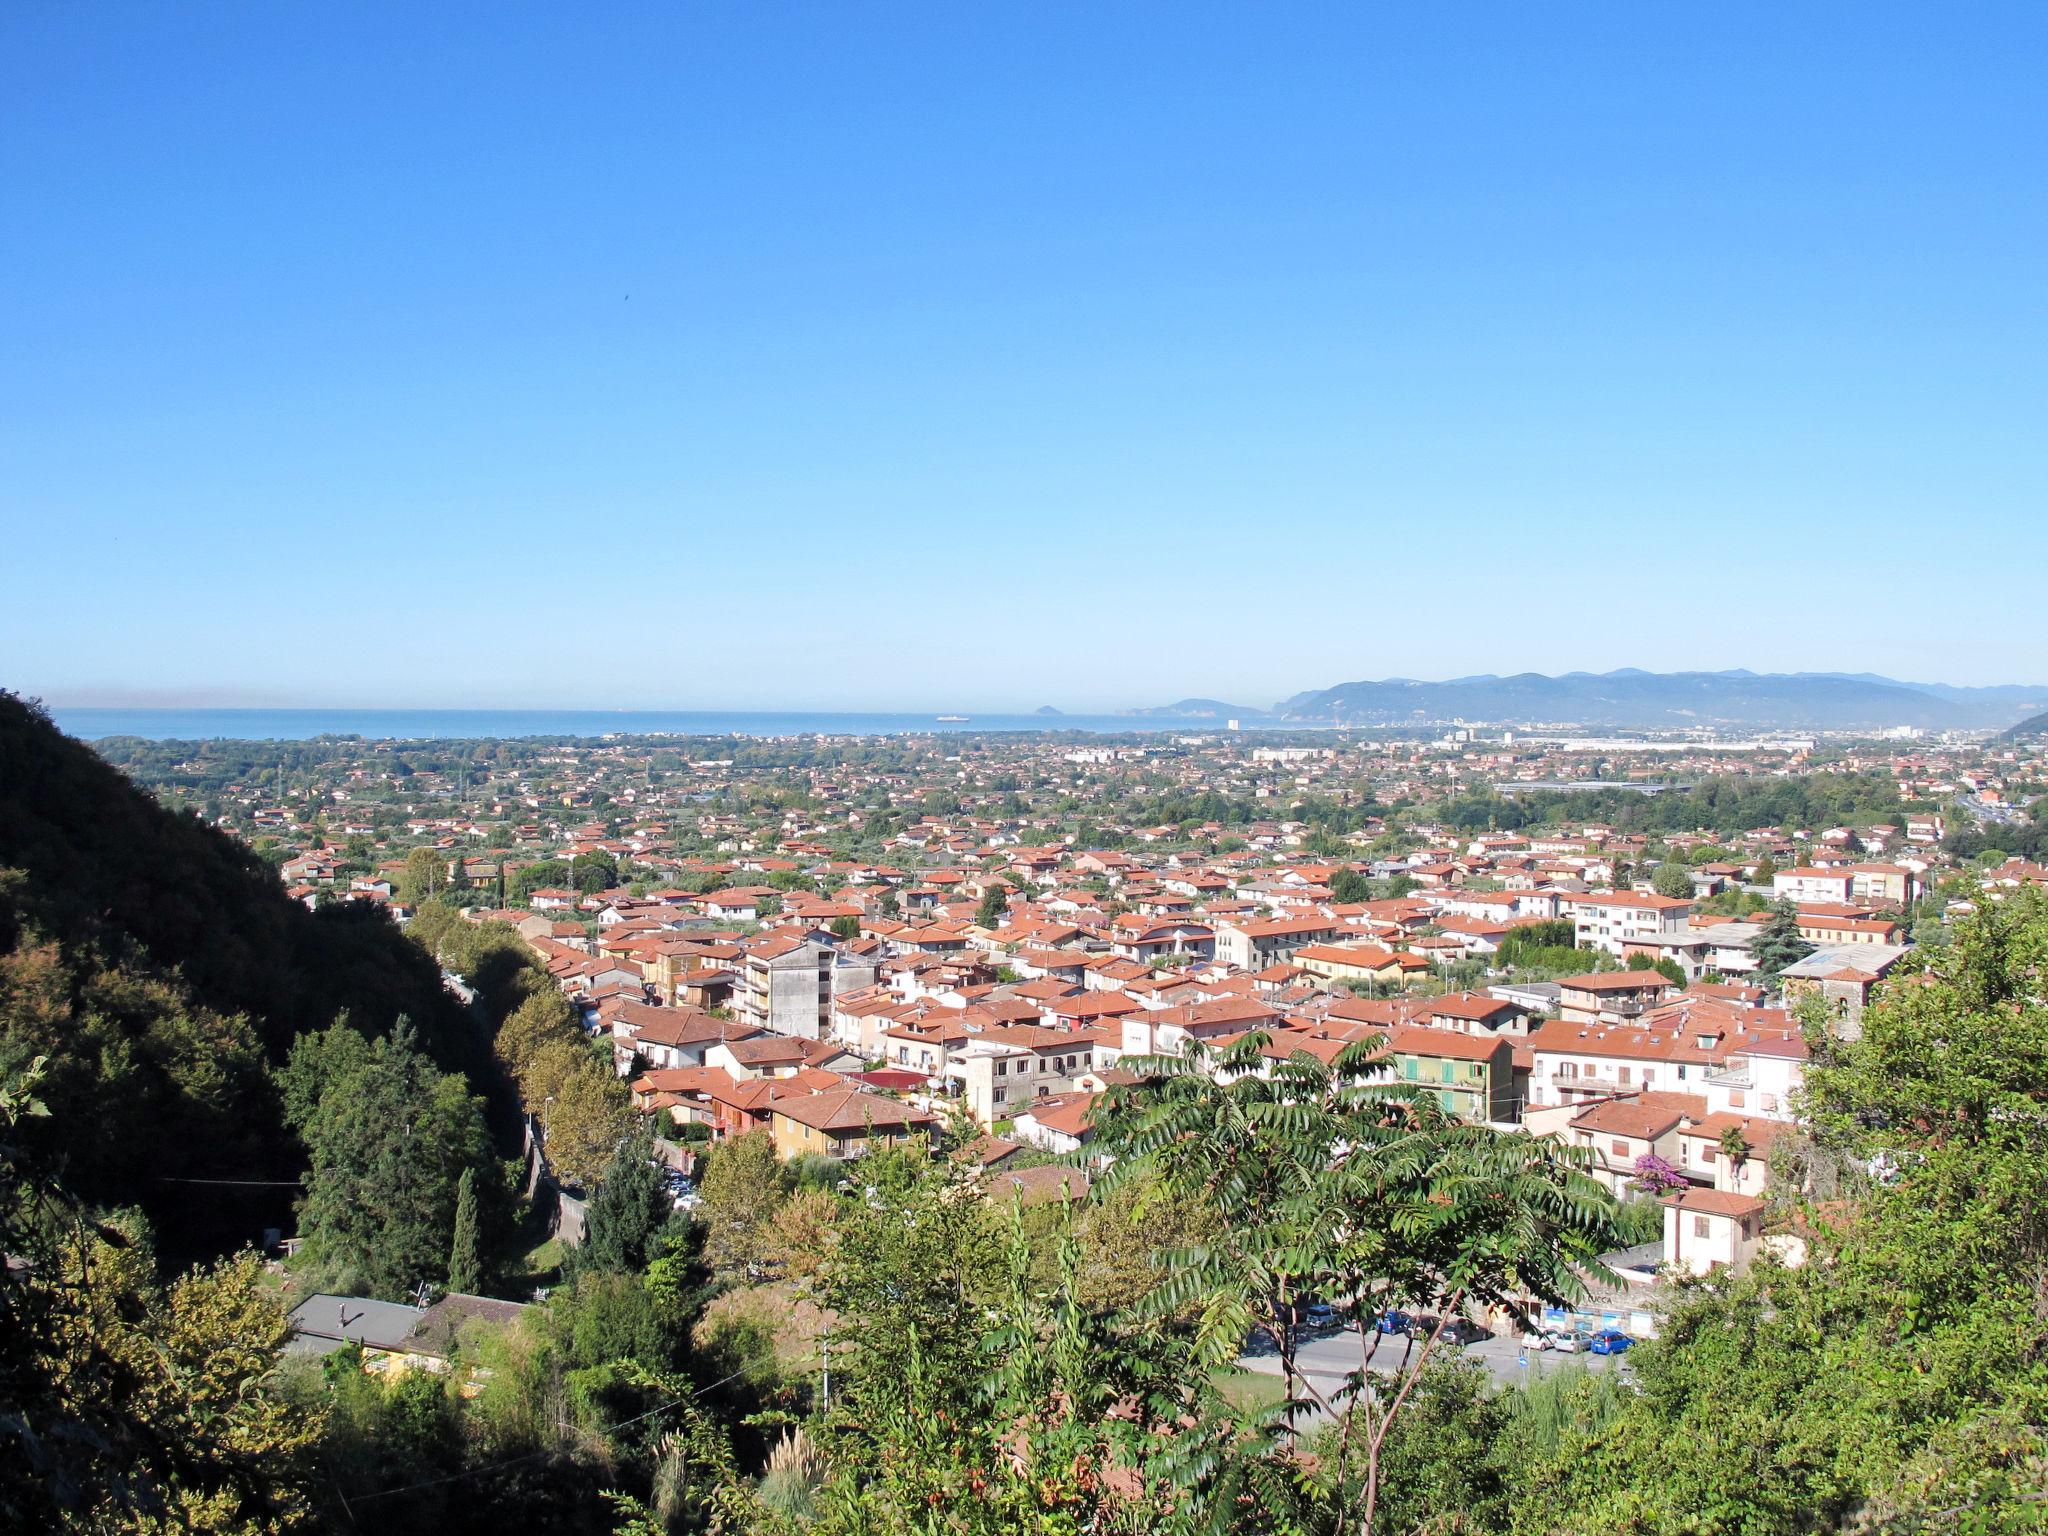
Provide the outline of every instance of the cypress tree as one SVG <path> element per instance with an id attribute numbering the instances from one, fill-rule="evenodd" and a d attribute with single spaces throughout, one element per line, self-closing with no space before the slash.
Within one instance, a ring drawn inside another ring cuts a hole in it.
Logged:
<path id="1" fill-rule="evenodd" d="M 475 1294 L 480 1290 L 483 1280 L 475 1169 L 463 1170 L 459 1180 L 453 1232 L 446 1287 L 452 1292 Z"/>

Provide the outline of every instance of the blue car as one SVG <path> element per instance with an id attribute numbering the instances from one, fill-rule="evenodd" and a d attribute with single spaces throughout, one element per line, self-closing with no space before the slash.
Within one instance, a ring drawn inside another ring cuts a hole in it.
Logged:
<path id="1" fill-rule="evenodd" d="M 1404 1311 L 1394 1310 L 1382 1314 L 1377 1320 L 1375 1325 L 1379 1333 L 1386 1335 L 1403 1335 L 1409 1333 L 1413 1327 L 1414 1319 Z"/>
<path id="2" fill-rule="evenodd" d="M 1593 1333 L 1589 1340 L 1589 1349 L 1593 1354 L 1610 1355 L 1621 1354 L 1630 1348 L 1635 1341 L 1625 1333 L 1613 1328 L 1606 1328 Z"/>

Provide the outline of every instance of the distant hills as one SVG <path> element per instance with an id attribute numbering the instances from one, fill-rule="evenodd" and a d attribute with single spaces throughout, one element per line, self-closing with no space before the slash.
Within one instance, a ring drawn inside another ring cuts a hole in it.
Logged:
<path id="1" fill-rule="evenodd" d="M 1188 698 L 1165 706 L 1124 710 L 1120 712 L 1127 715 L 1145 717 L 1208 718 L 1267 718 L 1271 712 L 1261 708 L 1239 705 L 1207 698 Z"/>
<path id="2" fill-rule="evenodd" d="M 1551 725 L 1591 728 L 1765 730 L 2002 729 L 2048 708 L 2048 685 L 2004 685 L 1978 688 L 1909 683 L 1872 674 L 1811 673 L 1761 674 L 1745 670 L 1661 673 L 1626 668 L 1604 673 L 1479 675 L 1434 682 L 1400 678 L 1352 682 L 1298 693 L 1265 712 L 1198 698 L 1132 714 L 1226 715 L 1360 726 L 1464 724 L 1532 727 Z"/>

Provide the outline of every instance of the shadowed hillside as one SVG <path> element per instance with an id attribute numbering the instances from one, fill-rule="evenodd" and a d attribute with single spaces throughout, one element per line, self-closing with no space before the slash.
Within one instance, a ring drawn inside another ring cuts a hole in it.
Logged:
<path id="1" fill-rule="evenodd" d="M 287 897 L 270 867 L 233 839 L 193 817 L 169 811 L 20 698 L 0 693 L 0 1073 L 45 1054 L 51 1065 L 41 1091 L 53 1115 L 27 1124 L 79 1195 L 97 1204 L 142 1206 L 168 1249 L 187 1254 L 243 1240 L 288 1211 L 290 1189 L 183 1181 L 292 1179 L 299 1169 L 269 1069 L 282 1062 L 295 1035 L 344 1017 L 367 1035 L 384 1035 L 403 1014 L 441 1065 L 484 1079 L 482 1044 L 464 1010 L 441 986 L 436 966 L 378 909 L 346 903 L 313 912 Z"/>

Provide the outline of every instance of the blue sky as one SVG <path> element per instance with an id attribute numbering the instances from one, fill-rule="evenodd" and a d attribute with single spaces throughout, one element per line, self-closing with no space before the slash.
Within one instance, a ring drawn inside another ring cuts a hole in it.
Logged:
<path id="1" fill-rule="evenodd" d="M 617 4 L 15 4 L 0 11 L 0 526 L 11 574 L 0 610 L 0 682 L 59 700 L 710 707 L 1115 707 L 1200 693 L 1253 703 L 1358 677 L 1617 667 L 1865 670 L 1959 682 L 2048 681 L 2040 579 L 2048 567 L 2047 6 L 1825 5 Z"/>

